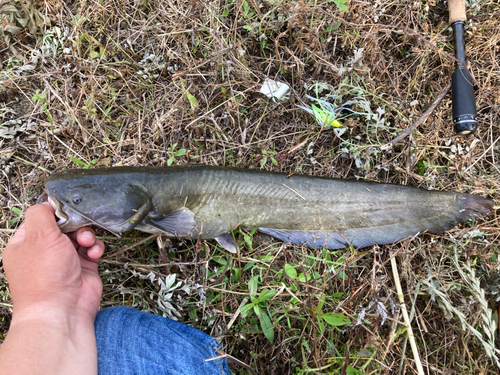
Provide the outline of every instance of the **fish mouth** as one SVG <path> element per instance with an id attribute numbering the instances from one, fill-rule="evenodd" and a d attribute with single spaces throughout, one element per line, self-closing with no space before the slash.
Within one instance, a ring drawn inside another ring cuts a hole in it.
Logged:
<path id="1" fill-rule="evenodd" d="M 69 218 L 67 214 L 63 211 L 63 206 L 59 200 L 57 199 L 53 199 L 49 196 L 47 192 L 45 192 L 38 198 L 37 203 L 45 203 L 47 202 L 51 204 L 55 211 L 56 221 L 59 227 L 62 228 L 66 225 L 69 220 Z"/>
<path id="2" fill-rule="evenodd" d="M 54 200 L 49 196 L 48 195 L 47 200 L 55 210 L 55 215 L 57 219 L 57 224 L 60 229 L 63 229 L 68 222 L 69 222 L 69 218 L 68 216 L 63 210 L 64 205 L 62 205 L 60 201 L 56 199 Z"/>

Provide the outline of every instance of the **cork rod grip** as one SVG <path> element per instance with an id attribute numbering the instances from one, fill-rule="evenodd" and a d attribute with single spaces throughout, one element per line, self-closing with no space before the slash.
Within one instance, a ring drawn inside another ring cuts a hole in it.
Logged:
<path id="1" fill-rule="evenodd" d="M 450 24 L 458 20 L 461 20 L 466 21 L 466 11 L 465 0 L 448 0 L 449 16 L 449 20 Z"/>

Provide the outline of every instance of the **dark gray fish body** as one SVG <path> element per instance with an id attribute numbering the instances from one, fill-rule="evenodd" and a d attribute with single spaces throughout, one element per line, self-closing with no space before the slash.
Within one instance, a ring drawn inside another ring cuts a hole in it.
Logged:
<path id="1" fill-rule="evenodd" d="M 469 218 L 484 216 L 492 210 L 493 202 L 479 196 L 457 193 L 432 191 L 397 185 L 296 175 L 289 177 L 285 174 L 252 170 L 195 165 L 171 167 L 122 167 L 80 170 L 68 170 L 54 174 L 47 179 L 45 186 L 52 201 L 61 204 L 58 215 L 73 216 L 61 225 L 66 232 L 91 223 L 119 233 L 135 228 L 149 233 L 163 232 L 169 236 L 196 239 L 201 229 L 203 239 L 216 238 L 227 250 L 235 250 L 230 230 L 235 227 L 254 228 L 287 242 L 304 243 L 313 247 L 342 248 L 349 244 L 360 247 L 376 244 L 388 244 L 425 231 L 440 233 Z"/>

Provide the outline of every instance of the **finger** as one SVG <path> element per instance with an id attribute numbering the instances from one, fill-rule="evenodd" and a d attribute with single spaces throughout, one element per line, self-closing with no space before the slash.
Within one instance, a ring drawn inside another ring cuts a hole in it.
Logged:
<path id="1" fill-rule="evenodd" d="M 26 235 L 36 238 L 44 238 L 55 233 L 61 233 L 57 225 L 55 217 L 55 212 L 50 203 L 43 203 L 41 204 L 36 204 L 28 208 L 25 215 Z"/>
<path id="2" fill-rule="evenodd" d="M 87 250 L 87 255 L 89 259 L 93 260 L 97 260 L 101 258 L 104 252 L 104 244 L 101 240 L 97 240 L 95 244 L 89 248 Z"/>
<path id="3" fill-rule="evenodd" d="M 83 227 L 74 232 L 68 233 L 69 238 L 71 239 L 74 244 L 76 242 L 79 246 L 86 247 L 90 247 L 94 245 L 96 241 L 95 234 L 95 233 L 91 228 L 87 227 Z"/>
<path id="4" fill-rule="evenodd" d="M 86 247 L 81 246 L 77 247 L 77 251 L 80 256 L 84 259 L 93 262 L 98 263 L 98 261 L 102 256 L 104 252 L 105 248 L 105 245 L 102 240 L 96 239 L 95 244 L 88 248 Z"/>
<path id="5" fill-rule="evenodd" d="M 98 271 L 98 263 L 99 263 L 97 259 L 91 259 L 88 255 L 88 249 L 86 248 L 81 247 L 78 249 L 78 253 L 80 258 L 81 269 L 86 270 L 97 273 Z"/>

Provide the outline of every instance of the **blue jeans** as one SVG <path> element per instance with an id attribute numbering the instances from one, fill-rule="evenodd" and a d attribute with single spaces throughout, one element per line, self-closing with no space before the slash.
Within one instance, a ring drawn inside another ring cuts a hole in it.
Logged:
<path id="1" fill-rule="evenodd" d="M 206 360 L 220 355 L 213 349 L 218 347 L 218 342 L 208 335 L 192 327 L 166 318 L 143 312 L 127 307 L 109 307 L 98 312 L 95 322 L 95 327 L 98 357 L 98 371 L 100 375 L 109 374 L 115 375 L 126 374 L 142 375 L 149 374 L 169 374 L 210 375 L 230 374 L 226 359 Z"/>

